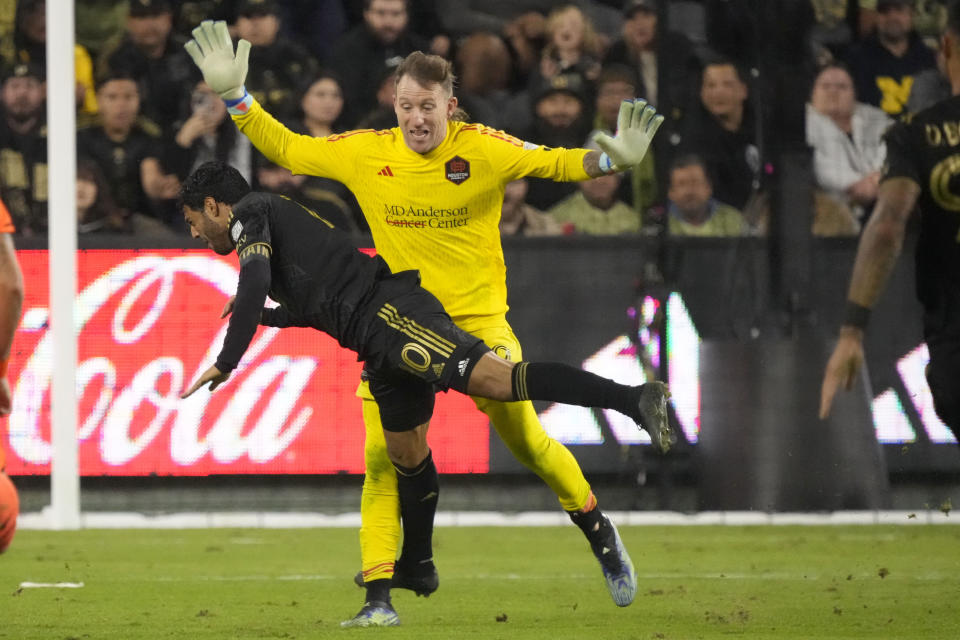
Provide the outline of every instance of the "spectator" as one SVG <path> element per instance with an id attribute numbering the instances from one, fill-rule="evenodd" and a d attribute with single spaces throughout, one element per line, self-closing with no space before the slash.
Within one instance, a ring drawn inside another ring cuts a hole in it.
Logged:
<path id="1" fill-rule="evenodd" d="M 668 210 L 668 231 L 671 236 L 711 236 L 715 237 L 744 235 L 748 227 L 742 214 L 736 208 L 713 199 L 713 191 L 707 168 L 702 159 L 694 155 L 686 155 L 676 159 L 671 167 Z"/>
<path id="2" fill-rule="evenodd" d="M 115 0 L 85 0 L 74 3 L 76 34 L 76 42 L 86 48 L 93 60 L 99 60 L 102 52 L 106 49 L 117 45 L 124 37 L 129 9 L 129 2 L 119 2 Z"/>
<path id="3" fill-rule="evenodd" d="M 113 200 L 108 186 L 102 172 L 96 162 L 86 157 L 80 157 L 77 162 L 76 185 L 77 228 L 79 234 L 98 232 L 118 232 L 127 230 L 127 212 L 117 207 Z"/>
<path id="4" fill-rule="evenodd" d="M 355 128 L 380 130 L 392 128 L 397 125 L 397 119 L 393 104 L 396 80 L 395 75 L 395 68 L 383 68 L 382 77 L 374 84 L 377 88 L 376 93 L 377 106 L 371 111 L 362 116 L 358 122 Z"/>
<path id="5" fill-rule="evenodd" d="M 319 68 L 317 62 L 304 47 L 293 41 L 279 37 L 281 24 L 278 5 L 272 0 L 244 0 L 238 7 L 236 25 L 237 35 L 251 43 L 247 84 L 248 91 L 276 117 L 285 120 L 295 117 L 298 108 L 299 86 L 305 78 L 313 77 Z"/>
<path id="6" fill-rule="evenodd" d="M 21 0 L 17 6 L 15 28 L 13 40 L 13 50 L 4 51 L 5 62 L 9 65 L 32 62 L 45 68 L 46 52 L 46 0 Z M 76 102 L 81 116 L 90 116 L 96 113 L 97 109 L 93 76 L 93 67 L 89 52 L 82 46 L 77 43 L 74 47 L 75 82 Z"/>
<path id="7" fill-rule="evenodd" d="M 700 103 L 691 115 L 680 141 L 680 153 L 697 153 L 705 161 L 709 174 L 715 178 L 714 187 L 716 197 L 742 211 L 760 187 L 760 153 L 757 146 L 754 118 L 748 100 L 748 88 L 737 67 L 728 59 L 716 58 L 707 62 L 702 73 Z"/>
<path id="8" fill-rule="evenodd" d="M 934 47 L 939 40 L 946 22 L 947 14 L 947 0 L 922 0 L 918 2 L 913 2 L 914 12 L 913 23 L 918 34 L 929 46 Z M 859 31 L 861 38 L 874 33 L 877 24 L 878 12 L 878 0 L 853 0 L 859 7 L 858 15 Z"/>
<path id="9" fill-rule="evenodd" d="M 528 183 L 526 179 L 522 178 L 505 184 L 504 196 L 499 227 L 502 236 L 553 236 L 565 233 L 564 226 L 559 223 L 551 216 L 532 207 L 525 201 L 528 190 Z M 569 229 L 572 233 L 572 224 Z"/>
<path id="10" fill-rule="evenodd" d="M 131 0 L 125 37 L 113 47 L 104 50 L 98 63 L 98 79 L 119 74 L 128 76 L 137 82 L 142 115 L 160 126 L 164 134 L 171 134 L 174 123 L 189 100 L 190 92 L 196 81 L 196 72 L 183 48 L 184 38 L 172 31 L 172 9 L 168 0 Z"/>
<path id="11" fill-rule="evenodd" d="M 416 26 L 417 34 L 429 41 L 429 53 L 450 59 L 453 49 L 453 43 L 439 15 L 442 7 L 447 4 L 447 0 L 407 0 L 407 9 L 408 21 Z M 346 0 L 347 21 L 350 26 L 363 22 L 364 4 L 363 0 Z M 484 29 L 475 24 L 470 33 Z M 310 3 L 314 0 L 299 0 L 299 2 Z"/>
<path id="12" fill-rule="evenodd" d="M 551 147 L 578 148 L 589 133 L 592 114 L 588 106 L 583 77 L 577 74 L 562 74 L 540 84 L 533 92 L 533 121 L 528 130 L 518 137 L 536 144 Z M 527 202 L 544 211 L 577 189 L 573 183 L 561 183 L 539 178 L 531 178 Z"/>
<path id="13" fill-rule="evenodd" d="M 602 70 L 598 79 L 595 106 L 594 130 L 588 135 L 586 146 L 590 146 L 590 142 L 597 133 L 604 132 L 611 135 L 615 133 L 620 105 L 625 100 L 632 100 L 638 95 L 636 74 L 629 67 L 619 64 L 611 64 Z M 658 161 L 669 154 L 669 145 L 662 145 L 658 148 L 650 150 L 642 163 L 631 171 L 628 180 L 624 180 L 621 187 L 621 198 L 632 204 L 637 211 L 645 211 L 653 205 L 659 192 L 666 191 L 659 188 L 658 181 L 659 171 L 655 168 Z M 654 138 L 653 146 L 657 147 L 658 138 Z"/>
<path id="14" fill-rule="evenodd" d="M 459 102 L 474 122 L 482 122 L 497 129 L 519 130 L 530 125 L 529 104 L 509 91 L 513 68 L 510 53 L 503 39 L 489 32 L 478 32 L 467 37 L 458 48 L 455 61 L 459 83 Z M 393 117 L 392 98 L 389 105 L 389 114 Z"/>
<path id="15" fill-rule="evenodd" d="M 836 63 L 823 68 L 816 77 L 806 115 L 807 140 L 814 152 L 814 169 L 817 185 L 837 202 L 848 207 L 858 219 L 863 217 L 864 213 L 876 199 L 881 169 L 886 155 L 882 135 L 894 121 L 879 108 L 857 102 L 852 78 L 846 68 Z"/>
<path id="16" fill-rule="evenodd" d="M 253 148 L 247 139 L 238 132 L 228 116 L 226 107 L 217 94 L 201 81 L 195 86 L 191 96 L 190 111 L 179 126 L 175 126 L 176 131 L 172 144 L 169 144 L 164 159 L 165 166 L 181 180 L 185 179 L 195 168 L 204 163 L 216 159 L 226 162 L 235 167 L 249 183 L 253 179 Z"/>
<path id="17" fill-rule="evenodd" d="M 45 79 L 43 67 L 36 63 L 15 64 L 8 69 L 2 87 L 2 116 L 0 124 L 0 196 L 7 206 L 18 232 L 23 235 L 43 234 L 47 229 L 47 149 L 46 126 L 44 114 L 45 100 Z"/>
<path id="18" fill-rule="evenodd" d="M 294 175 L 287 169 L 264 160 L 257 170 L 258 181 L 265 188 L 275 193 L 283 194 L 305 205 L 339 228 L 352 232 L 367 232 L 368 228 L 355 197 L 342 183 L 328 178 L 304 175 Z M 342 114 L 344 102 L 339 80 L 331 74 L 322 71 L 309 83 L 301 98 L 301 117 L 289 125 L 293 131 L 314 137 L 327 137 L 343 130 L 338 123 Z"/>
<path id="19" fill-rule="evenodd" d="M 317 61 L 327 59 L 334 49 L 335 42 L 348 28 L 347 12 L 343 0 L 288 0 L 283 4 L 288 9 L 282 27 L 282 37 L 290 37 L 307 48 L 311 56 Z M 199 23 L 199 19 L 186 23 L 194 26 Z"/>
<path id="20" fill-rule="evenodd" d="M 330 67 L 342 80 L 347 118 L 345 124 L 348 128 L 354 126 L 362 115 L 373 111 L 377 106 L 376 94 L 378 86 L 370 80 L 384 77 L 386 71 L 395 68 L 406 55 L 416 50 L 427 51 L 430 45 L 425 39 L 409 30 L 407 0 L 364 0 L 363 23 L 350 30 L 339 39 L 328 62 Z M 251 70 L 258 66 L 251 61 Z"/>
<path id="21" fill-rule="evenodd" d="M 666 119 L 655 144 L 655 152 L 667 144 L 671 135 L 677 128 L 687 108 L 694 103 L 696 81 L 700 63 L 688 38 L 680 33 L 661 29 L 658 24 L 658 5 L 656 0 L 629 0 L 624 4 L 622 35 L 611 47 L 604 60 L 604 65 L 618 64 L 634 69 L 636 76 L 637 95 L 655 106 Z"/>
<path id="22" fill-rule="evenodd" d="M 565 5 L 551 11 L 547 18 L 545 25 L 546 44 L 542 51 L 539 68 L 539 77 L 548 80 L 560 74 L 576 73 L 582 75 L 589 83 L 595 81 L 600 70 L 599 60 L 600 54 L 600 46 L 593 26 L 580 9 L 573 5 Z M 540 79 L 535 76 L 534 82 Z"/>
<path id="23" fill-rule="evenodd" d="M 615 173 L 576 183 L 577 191 L 546 211 L 554 220 L 563 225 L 572 225 L 573 233 L 591 235 L 615 235 L 627 233 L 639 233 L 641 226 L 641 217 L 639 212 L 617 198 L 617 194 L 623 174 Z"/>
<path id="24" fill-rule="evenodd" d="M 78 148 L 97 163 L 106 177 L 113 198 L 118 206 L 129 211 L 154 217 L 169 225 L 179 225 L 182 221 L 172 204 L 179 188 L 179 182 L 175 175 L 167 175 L 161 166 L 162 146 L 160 130 L 154 122 L 138 119 L 140 100 L 137 82 L 128 75 L 118 73 L 101 80 L 98 90 L 98 101 L 100 108 L 100 124 L 78 131 Z"/>
<path id="25" fill-rule="evenodd" d="M 847 50 L 854 38 L 853 31 L 847 19 L 850 4 L 858 0 L 812 0 L 811 4 L 814 12 L 814 20 L 811 26 L 810 35 L 811 48 L 814 59 L 819 67 L 834 60 L 845 58 Z"/>
<path id="26" fill-rule="evenodd" d="M 851 49 L 849 63 L 853 75 L 856 94 L 860 101 L 879 107 L 893 117 L 905 113 L 915 76 L 925 70 L 937 68 L 934 52 L 926 46 L 913 28 L 913 9 L 911 0 L 877 0 L 876 33 L 869 35 L 858 45 Z"/>

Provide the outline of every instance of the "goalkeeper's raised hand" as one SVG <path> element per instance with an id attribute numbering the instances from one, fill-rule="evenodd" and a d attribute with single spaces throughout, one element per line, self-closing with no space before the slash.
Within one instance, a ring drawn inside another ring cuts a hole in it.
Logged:
<path id="1" fill-rule="evenodd" d="M 184 47 L 202 73 L 206 83 L 226 101 L 240 101 L 245 95 L 244 82 L 247 74 L 250 43 L 243 39 L 239 40 L 234 54 L 233 44 L 225 21 L 204 21 L 192 31 L 193 39 L 187 42 Z"/>
<path id="2" fill-rule="evenodd" d="M 656 132 L 664 120 L 664 116 L 657 114 L 655 108 L 647 104 L 644 99 L 622 101 L 619 112 L 616 135 L 612 137 L 602 132 L 596 134 L 593 139 L 608 157 L 601 157 L 600 168 L 605 171 L 624 171 L 638 165 L 645 156 Z"/>

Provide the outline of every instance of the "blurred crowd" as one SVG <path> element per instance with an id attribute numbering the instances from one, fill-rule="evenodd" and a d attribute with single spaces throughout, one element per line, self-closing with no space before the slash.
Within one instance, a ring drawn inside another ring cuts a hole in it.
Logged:
<path id="1" fill-rule="evenodd" d="M 875 199 L 885 152 L 881 136 L 889 125 L 948 96 L 950 89 L 938 67 L 938 36 L 944 17 L 943 0 L 357 0 L 76 0 L 77 210 L 79 233 L 124 233 L 158 237 L 187 233 L 175 201 L 180 183 L 197 164 L 215 158 L 230 162 L 258 189 L 289 195 L 345 229 L 361 234 L 368 230 L 354 197 L 339 182 L 293 174 L 262 157 L 232 123 L 220 98 L 206 86 L 182 46 L 201 19 L 226 20 L 234 36 L 252 43 L 247 88 L 270 113 L 298 132 L 322 137 L 353 128 L 393 128 L 393 69 L 414 49 L 450 58 L 457 74 L 456 96 L 471 119 L 540 145 L 591 148 L 596 131 L 614 131 L 621 100 L 638 97 L 649 100 L 666 118 L 643 167 L 577 184 L 526 179 L 507 185 L 500 227 L 504 235 L 669 233 L 678 236 L 764 235 L 768 227 L 779 159 L 785 151 L 808 150 L 814 183 L 812 234 L 857 235 Z M 47 164 L 45 71 L 46 0 L 0 0 L 0 62 L 3 68 L 0 113 L 0 194 L 22 236 L 47 232 Z"/>

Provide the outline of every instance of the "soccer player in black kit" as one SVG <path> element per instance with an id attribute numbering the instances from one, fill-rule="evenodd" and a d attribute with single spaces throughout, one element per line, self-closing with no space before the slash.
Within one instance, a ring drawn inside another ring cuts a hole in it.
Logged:
<path id="1" fill-rule="evenodd" d="M 960 441 L 960 3 L 954 1 L 949 5 L 945 32 L 941 39 L 941 49 L 953 96 L 917 114 L 910 121 L 897 123 L 886 133 L 887 159 L 882 176 L 877 203 L 860 240 L 848 295 L 847 308 L 839 339 L 826 367 L 821 393 L 820 418 L 828 417 L 835 393 L 840 386 L 850 389 L 863 362 L 863 337 L 870 311 L 886 283 L 902 247 L 907 222 L 916 205 L 920 211 L 920 233 L 916 254 L 917 293 L 923 308 L 924 337 L 929 349 L 930 359 L 926 374 L 937 414 Z"/>
<path id="2" fill-rule="evenodd" d="M 240 273 L 236 296 L 228 302 L 221 317 L 232 314 L 222 348 L 216 360 L 182 395 L 184 399 L 208 383 L 211 391 L 227 380 L 249 345 L 258 325 L 311 327 L 328 333 L 344 347 L 356 351 L 380 410 L 389 455 L 399 472 L 430 480 L 411 466 L 432 414 L 436 390 L 451 390 L 501 401 L 540 400 L 615 409 L 629 416 L 655 437 L 668 438 L 665 384 L 656 381 L 635 387 L 626 386 L 562 363 L 511 362 L 498 356 L 478 338 L 456 327 L 436 297 L 420 286 L 419 271 L 392 272 L 380 256 L 371 257 L 357 251 L 347 235 L 299 203 L 277 195 L 253 192 L 236 169 L 216 160 L 199 166 L 180 187 L 181 209 L 194 237 L 202 239 L 218 254 L 239 253 Z M 614 525 L 596 509 L 596 527 L 586 527 L 612 591 L 630 603 L 636 587 L 635 571 Z M 401 516 L 432 526 L 433 508 L 424 510 L 418 498 L 431 490 L 425 485 L 400 492 Z M 390 605 L 390 579 L 367 582 L 367 605 L 377 615 L 397 617 Z M 263 307 L 268 295 L 281 306 L 272 309 Z M 378 626 L 388 626 L 392 620 L 378 620 Z"/>

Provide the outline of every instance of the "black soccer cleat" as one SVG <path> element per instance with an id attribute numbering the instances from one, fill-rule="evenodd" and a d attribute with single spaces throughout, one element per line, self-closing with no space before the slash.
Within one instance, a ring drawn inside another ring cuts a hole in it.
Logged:
<path id="1" fill-rule="evenodd" d="M 636 412 L 630 416 L 650 435 L 653 446 L 662 453 L 666 453 L 675 441 L 675 437 L 670 426 L 667 409 L 667 400 L 671 395 L 665 382 L 653 381 L 634 388 L 639 392 L 635 401 Z"/>
<path id="2" fill-rule="evenodd" d="M 438 589 L 439 583 L 438 573 L 433 563 L 431 559 L 412 570 L 405 567 L 401 562 L 397 562 L 391 584 L 391 589 L 397 588 L 411 590 L 418 596 L 428 597 Z M 354 583 L 359 587 L 364 588 L 365 584 L 362 572 L 358 572 L 354 577 Z"/>

